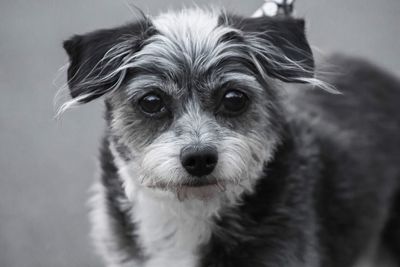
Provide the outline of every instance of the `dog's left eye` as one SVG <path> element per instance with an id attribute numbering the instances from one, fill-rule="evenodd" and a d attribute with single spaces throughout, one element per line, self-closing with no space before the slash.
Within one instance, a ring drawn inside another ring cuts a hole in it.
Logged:
<path id="1" fill-rule="evenodd" d="M 221 108 L 223 112 L 228 113 L 228 115 L 237 115 L 245 110 L 248 104 L 248 100 L 249 100 L 246 94 L 240 91 L 236 90 L 230 90 L 226 91 L 221 101 L 220 110 Z"/>
<path id="2" fill-rule="evenodd" d="M 163 113 L 166 109 L 164 102 L 161 97 L 156 94 L 147 94 L 139 100 L 139 105 L 140 107 L 143 112 L 151 115 Z"/>

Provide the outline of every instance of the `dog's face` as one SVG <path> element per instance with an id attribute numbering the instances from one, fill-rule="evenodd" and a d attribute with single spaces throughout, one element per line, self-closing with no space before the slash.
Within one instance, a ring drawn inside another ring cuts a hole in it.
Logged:
<path id="1" fill-rule="evenodd" d="M 304 36 L 303 22 L 295 19 L 269 18 L 248 19 L 196 10 L 187 10 L 180 13 L 162 15 L 153 20 L 146 18 L 136 23 L 113 29 L 94 32 L 83 36 L 76 36 L 65 42 L 64 46 L 69 54 L 71 62 L 68 72 L 71 94 L 75 102 L 85 103 L 105 94 L 111 148 L 120 166 L 129 172 L 124 182 L 126 186 L 142 187 L 154 192 L 172 194 L 180 199 L 193 198 L 206 199 L 234 192 L 239 188 L 250 189 L 262 171 L 265 163 L 270 159 L 280 138 L 282 122 L 277 79 L 289 82 L 303 82 L 312 77 L 313 63 L 310 49 Z"/>

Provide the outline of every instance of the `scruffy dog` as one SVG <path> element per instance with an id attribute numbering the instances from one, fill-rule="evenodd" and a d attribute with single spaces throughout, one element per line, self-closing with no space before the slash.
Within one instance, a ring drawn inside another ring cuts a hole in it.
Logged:
<path id="1" fill-rule="evenodd" d="M 396 79 L 364 61 L 336 55 L 321 64 L 328 67 L 323 76 L 315 75 L 314 60 L 304 32 L 304 20 L 281 16 L 250 18 L 196 9 L 163 14 L 153 19 L 146 17 L 125 26 L 75 36 L 65 42 L 64 46 L 70 58 L 68 81 L 72 99 L 62 108 L 104 97 L 107 126 L 101 150 L 101 181 L 97 185 L 92 204 L 93 236 L 99 251 L 108 266 L 186 267 L 351 267 L 368 250 L 384 243 L 397 257 L 400 253 L 400 198 L 395 202 L 400 176 L 400 86 Z M 332 94 L 336 88 L 342 94 Z"/>

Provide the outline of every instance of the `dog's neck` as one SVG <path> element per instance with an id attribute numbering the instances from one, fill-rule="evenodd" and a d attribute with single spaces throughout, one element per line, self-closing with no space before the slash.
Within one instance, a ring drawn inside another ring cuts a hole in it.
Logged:
<path id="1" fill-rule="evenodd" d="M 207 202 L 199 200 L 189 200 L 181 201 L 174 199 L 166 199 L 162 200 L 156 198 L 144 190 L 138 190 L 137 195 L 133 204 L 133 219 L 137 225 L 137 230 L 138 240 L 143 248 L 145 253 L 149 257 L 146 266 L 195 266 L 197 252 L 198 246 L 208 241 L 212 233 L 213 215 L 217 213 L 220 205 L 218 202 Z"/>

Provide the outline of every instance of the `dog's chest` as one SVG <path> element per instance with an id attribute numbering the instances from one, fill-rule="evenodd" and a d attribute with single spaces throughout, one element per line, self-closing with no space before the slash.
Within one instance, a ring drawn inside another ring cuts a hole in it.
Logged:
<path id="1" fill-rule="evenodd" d="M 147 262 L 142 266 L 149 267 L 174 266 L 175 267 L 196 267 L 198 260 L 198 250 L 200 245 L 208 241 L 211 234 L 211 225 L 208 212 L 203 210 L 201 213 L 193 212 L 195 207 L 172 200 L 166 202 L 140 195 L 136 201 L 134 211 L 134 218 L 137 224 L 137 234 L 139 242 L 148 258 Z"/>

